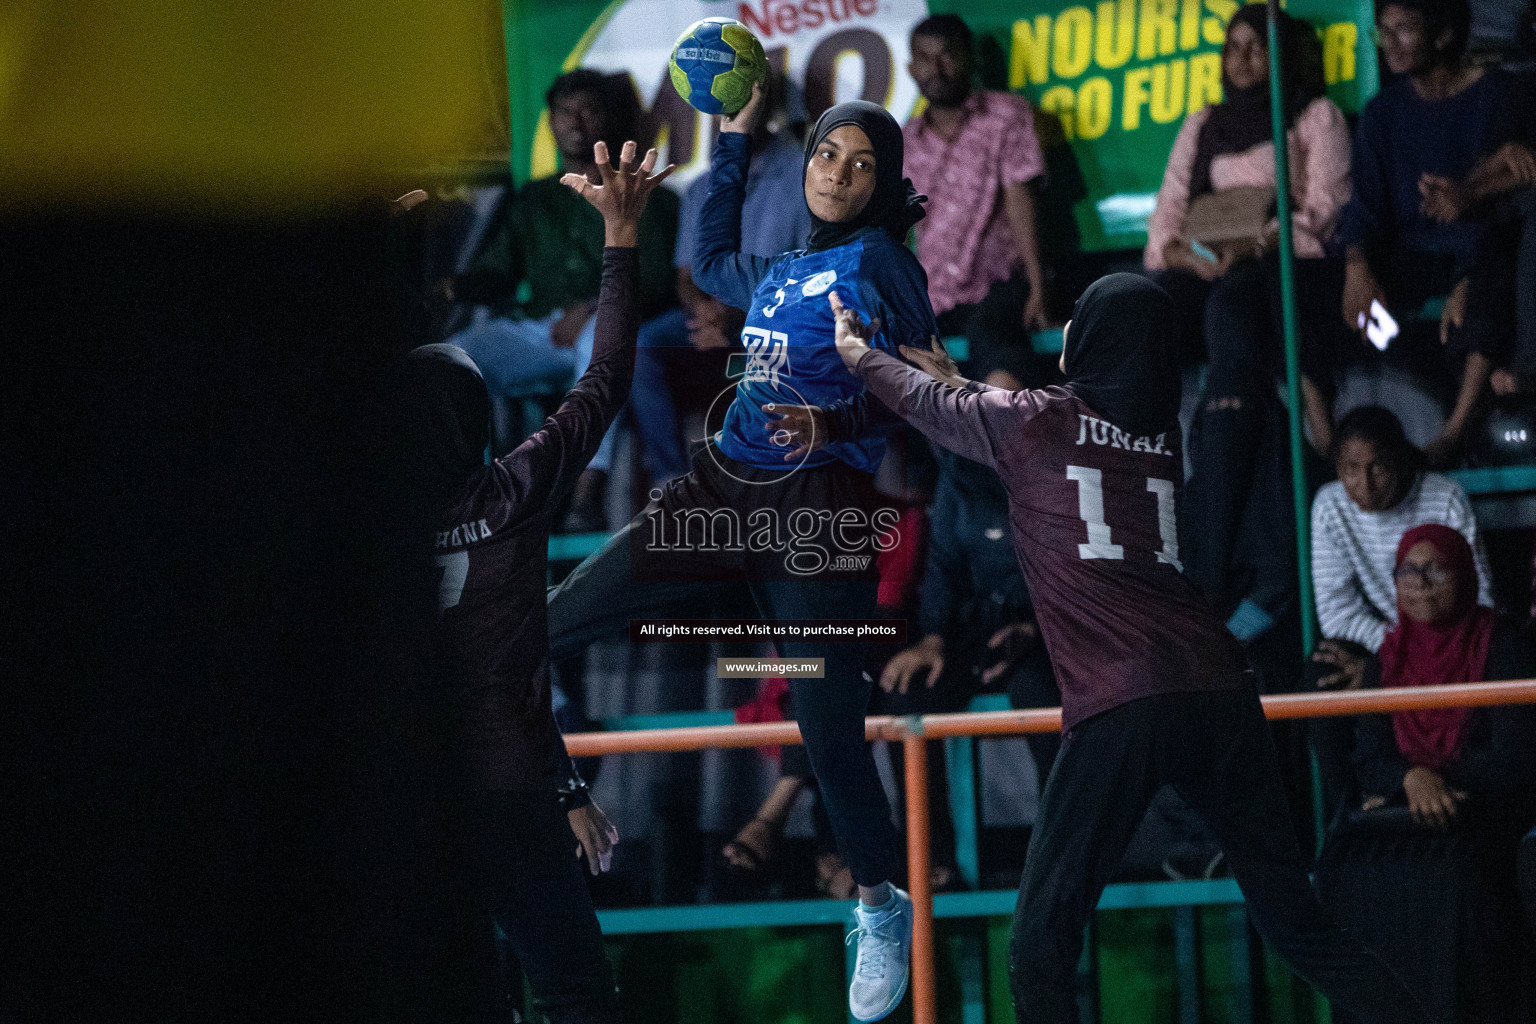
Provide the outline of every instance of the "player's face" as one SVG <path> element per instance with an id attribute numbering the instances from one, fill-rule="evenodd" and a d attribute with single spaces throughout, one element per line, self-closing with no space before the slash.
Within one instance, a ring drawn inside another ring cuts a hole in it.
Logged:
<path id="1" fill-rule="evenodd" d="M 1358 438 L 1350 438 L 1342 443 L 1339 450 L 1337 465 L 1338 476 L 1348 496 L 1358 507 L 1367 512 L 1384 511 L 1394 506 L 1400 484 L 1395 472 L 1371 442 Z"/>
<path id="2" fill-rule="evenodd" d="M 1228 33 L 1223 50 L 1223 70 L 1235 89 L 1247 89 L 1263 83 L 1269 76 L 1269 63 L 1267 47 L 1255 30 L 1244 22 L 1235 23 Z"/>
<path id="3" fill-rule="evenodd" d="M 924 98 L 934 107 L 947 108 L 959 105 L 969 94 L 972 69 L 970 56 L 940 36 L 930 35 L 915 35 L 911 41 L 911 59 L 907 68 Z"/>
<path id="4" fill-rule="evenodd" d="M 876 177 L 875 155 L 870 141 L 863 131 L 854 125 L 843 125 L 830 132 L 816 148 L 807 166 L 804 187 L 806 201 L 813 215 L 825 222 L 840 223 L 855 218 L 864 210 L 874 190 Z"/>
<path id="5" fill-rule="evenodd" d="M 1428 542 L 1420 542 L 1409 549 L 1394 573 L 1400 608 L 1403 614 L 1415 622 L 1430 623 L 1443 620 L 1455 609 L 1457 595 L 1457 582 L 1444 565 L 1435 546 Z"/>
<path id="6" fill-rule="evenodd" d="M 1435 53 L 1421 13 L 1389 4 L 1380 11 L 1376 25 L 1379 47 L 1390 70 L 1395 74 L 1410 74 L 1424 71 L 1434 65 Z"/>
<path id="7" fill-rule="evenodd" d="M 592 92 L 583 91 L 570 94 L 557 99 L 550 112 L 550 127 L 561 156 L 569 160 L 591 160 L 594 144 L 601 139 L 605 123 L 605 115 L 600 98 Z"/>

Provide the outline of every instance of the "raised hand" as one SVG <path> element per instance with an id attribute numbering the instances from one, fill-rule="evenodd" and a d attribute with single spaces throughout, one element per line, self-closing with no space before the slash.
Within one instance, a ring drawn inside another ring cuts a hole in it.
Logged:
<path id="1" fill-rule="evenodd" d="M 759 119 L 759 114 L 765 102 L 766 92 L 761 81 L 753 84 L 752 96 L 739 111 L 731 115 L 720 115 L 720 131 L 730 133 L 753 134 Z"/>
<path id="2" fill-rule="evenodd" d="M 830 291 L 828 298 L 834 317 L 836 347 L 846 366 L 852 371 L 860 358 L 869 348 L 868 341 L 879 332 L 880 324 L 878 318 L 866 325 L 858 312 L 845 306 L 836 291 Z"/>
<path id="3" fill-rule="evenodd" d="M 638 242 L 638 224 L 650 193 L 670 175 L 674 168 L 670 164 L 658 173 L 652 173 L 658 158 L 655 148 L 649 149 L 639 167 L 634 166 L 637 147 L 633 141 L 625 142 L 621 152 L 619 167 L 615 170 L 611 165 L 607 144 L 600 141 L 594 144 L 594 158 L 602 183 L 596 186 L 584 175 L 569 173 L 562 176 L 561 182 L 579 194 L 603 215 L 605 227 L 605 245 L 611 247 L 635 247 Z"/>

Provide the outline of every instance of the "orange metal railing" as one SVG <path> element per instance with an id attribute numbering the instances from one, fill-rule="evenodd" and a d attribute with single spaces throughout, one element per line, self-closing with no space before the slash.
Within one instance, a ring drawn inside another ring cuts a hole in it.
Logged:
<path id="1" fill-rule="evenodd" d="M 927 740 L 955 737 L 981 737 L 1057 731 L 1061 725 L 1060 708 L 1031 710 L 866 718 L 866 738 L 901 742 L 904 748 L 909 888 L 914 907 L 910 986 L 912 994 L 914 1024 L 936 1024 L 933 906 L 929 875 L 929 813 L 926 780 Z M 1536 679 L 1423 687 L 1273 695 L 1262 698 L 1267 719 L 1286 719 L 1382 713 L 1414 709 L 1536 703 Z M 609 754 L 697 751 L 703 749 L 801 744 L 797 723 L 782 722 L 572 734 L 565 738 L 571 756 L 585 757 Z"/>

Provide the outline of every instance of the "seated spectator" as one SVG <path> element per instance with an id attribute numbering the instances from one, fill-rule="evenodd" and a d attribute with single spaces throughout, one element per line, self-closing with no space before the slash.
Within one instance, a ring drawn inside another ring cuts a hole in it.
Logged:
<path id="1" fill-rule="evenodd" d="M 736 348 L 745 314 L 711 297 L 693 283 L 691 272 L 698 218 L 708 192 L 709 174 L 698 176 L 682 198 L 675 251 L 676 283 L 681 306 L 643 325 L 638 340 L 635 380 L 631 398 L 635 423 L 643 441 L 653 480 L 657 485 L 687 472 L 690 466 L 674 400 L 673 378 L 703 358 L 696 353 L 726 353 Z M 786 122 L 786 83 L 782 75 L 774 74 L 761 120 L 754 130 L 742 220 L 742 251 L 769 258 L 804 247 L 811 225 L 809 209 L 802 199 L 803 145 Z M 719 387 L 706 396 L 714 399 Z"/>
<path id="2" fill-rule="evenodd" d="M 1260 237 L 1214 246 L 1215 262 L 1198 255 L 1185 229 L 1190 205 L 1205 196 L 1235 189 L 1273 189 L 1275 183 L 1265 13 L 1261 6 L 1244 5 L 1231 17 L 1222 53 L 1223 102 L 1194 111 L 1185 120 L 1175 140 L 1149 223 L 1143 264 L 1174 301 L 1187 338 L 1203 339 L 1213 378 L 1206 388 L 1210 398 L 1245 398 L 1259 380 L 1266 384 L 1281 366 L 1282 351 L 1278 313 L 1278 232 L 1273 218 Z M 1292 218 L 1299 296 L 1308 314 L 1316 296 L 1335 297 L 1342 285 L 1342 268 L 1324 253 L 1350 191 L 1350 141 L 1343 113 L 1325 94 L 1320 45 L 1310 25 L 1282 13 L 1283 68 L 1286 76 L 1284 106 L 1290 150 Z M 1303 372 L 1314 387 L 1327 388 L 1328 364 L 1322 317 L 1307 317 Z M 1317 416 L 1313 404 L 1312 428 L 1327 431 L 1326 415 Z"/>
<path id="3" fill-rule="evenodd" d="M 1518 790 L 1535 797 L 1530 788 L 1536 781 L 1536 711 L 1524 704 L 1507 707 L 1425 709 L 1362 717 L 1359 722 L 1360 745 L 1355 758 L 1365 809 L 1403 798 L 1416 822 L 1445 830 L 1455 823 L 1467 800 Z M 1377 675 L 1380 686 L 1398 687 L 1528 678 L 1536 674 L 1536 661 L 1520 628 L 1476 601 L 1479 584 L 1472 548 L 1458 531 L 1439 524 L 1427 524 L 1408 531 L 1399 543 L 1394 574 L 1398 588 L 1399 622 L 1385 638 L 1374 662 L 1359 666 L 1360 658 L 1341 663 L 1341 672 Z"/>
<path id="4" fill-rule="evenodd" d="M 1451 329 L 1463 327 L 1469 307 L 1492 324 L 1476 325 L 1475 330 L 1486 332 L 1499 330 L 1499 321 L 1515 326 L 1510 365 L 1494 369 L 1489 379 L 1494 393 L 1504 395 L 1536 393 L 1536 187 L 1536 126 L 1532 120 L 1536 107 L 1525 97 L 1512 114 L 1517 141 L 1506 142 L 1498 151 L 1480 161 L 1463 180 L 1427 173 L 1421 181 L 1423 214 L 1440 224 L 1450 224 L 1461 220 L 1486 223 L 1489 237 L 1467 277 L 1467 287 L 1453 291 L 1444 320 L 1447 337 Z"/>
<path id="5" fill-rule="evenodd" d="M 1314 656 L 1314 672 L 1319 687 L 1329 689 L 1359 685 L 1359 678 L 1343 670 L 1350 661 L 1376 652 L 1397 620 L 1396 550 L 1405 532 L 1425 524 L 1443 524 L 1464 536 L 1475 553 L 1478 604 L 1491 607 L 1490 573 L 1469 500 L 1455 480 L 1422 469 L 1422 454 L 1408 441 L 1396 416 L 1381 407 L 1365 406 L 1348 413 L 1339 424 L 1333 447 L 1338 480 L 1321 487 L 1312 505 L 1312 573 L 1322 642 Z M 1348 762 L 1353 727 L 1346 719 L 1325 719 L 1310 722 L 1329 805 L 1334 806 L 1350 785 Z"/>
<path id="6" fill-rule="evenodd" d="M 1461 1019 L 1481 1022 L 1528 1020 L 1520 982 L 1523 943 L 1516 897 L 1516 853 L 1521 836 L 1536 820 L 1536 708 L 1518 704 L 1510 707 L 1421 709 L 1360 717 L 1355 761 L 1364 810 L 1403 805 L 1417 826 L 1462 836 L 1458 857 L 1473 863 L 1474 892 L 1485 891 L 1484 899 L 1469 903 L 1475 926 L 1469 929 L 1453 917 L 1443 927 L 1471 933 L 1462 957 Z M 1532 677 L 1536 667 L 1529 644 L 1519 627 L 1477 603 L 1479 584 L 1472 547 L 1458 531 L 1436 523 L 1410 529 L 1397 545 L 1395 563 L 1399 616 L 1375 657 L 1345 656 L 1339 670 L 1367 686 L 1408 687 Z M 1448 878 L 1442 883 L 1454 892 L 1457 885 Z"/>
<path id="7" fill-rule="evenodd" d="M 1148 228 L 1144 264 L 1173 300 L 1187 339 L 1204 338 L 1209 368 L 1190 443 L 1191 478 L 1185 493 L 1181 552 L 1188 574 L 1243 641 L 1254 642 L 1297 603 L 1291 521 L 1271 495 L 1290 490 L 1285 415 L 1276 395 L 1275 379 L 1284 370 L 1275 222 L 1252 238 L 1204 248 L 1187 234 L 1186 216 L 1195 202 L 1232 189 L 1273 189 L 1275 179 L 1264 7 L 1248 4 L 1231 17 L 1222 54 L 1224 102 L 1189 114 L 1176 138 Z M 1282 14 L 1286 110 L 1292 158 L 1293 233 L 1300 293 L 1330 311 L 1342 284 L 1342 265 L 1325 257 L 1324 247 L 1349 192 L 1349 136 L 1342 112 L 1325 94 L 1320 46 L 1310 26 Z M 1302 348 L 1306 403 L 1314 440 L 1326 446 L 1330 424 L 1322 394 L 1332 389 L 1324 333 L 1334 322 L 1332 314 L 1305 316 Z M 1251 510 L 1267 517 L 1244 531 Z M 1253 572 L 1238 569 L 1240 545 Z"/>
<path id="8" fill-rule="evenodd" d="M 1363 332 L 1375 301 L 1406 326 L 1430 298 L 1449 296 L 1441 316 L 1440 345 L 1409 328 L 1392 343 L 1387 355 L 1415 371 L 1445 398 L 1455 394 L 1440 435 L 1425 448 L 1431 466 L 1452 462 L 1494 368 L 1508 361 L 1513 339 L 1512 324 L 1470 304 L 1467 283 L 1486 241 L 1486 226 L 1463 218 L 1444 223 L 1426 214 L 1425 191 L 1438 179 L 1465 180 L 1482 159 L 1501 150 L 1519 119 L 1520 96 L 1513 77 L 1499 68 L 1469 66 L 1464 55 L 1470 24 L 1468 0 L 1383 0 L 1376 11 L 1380 45 L 1388 69 L 1395 75 L 1362 110 L 1356 130 L 1352 195 L 1340 218 L 1339 235 L 1348 256 L 1341 314 L 1349 329 Z"/>
<path id="9" fill-rule="evenodd" d="M 1035 206 L 1031 184 L 1042 176 L 1045 166 L 1028 101 L 1019 95 L 973 89 L 973 37 L 968 25 L 955 14 L 938 14 L 924 19 L 912 30 L 909 70 L 928 106 L 905 124 L 905 171 L 919 192 L 928 194 L 927 217 L 917 228 L 917 252 L 928 277 L 930 297 L 941 335 L 964 334 L 969 340 L 972 357 L 993 366 L 1004 366 L 1027 387 L 1050 383 L 1037 372 L 1027 331 L 1046 326 L 1045 285 L 1037 244 Z"/>
<path id="10" fill-rule="evenodd" d="M 487 241 L 468 272 L 453 281 L 455 299 L 490 306 L 496 316 L 450 337 L 448 342 L 466 351 L 482 370 L 492 396 L 497 450 L 509 450 L 519 439 L 506 414 L 509 400 L 530 395 L 561 393 L 584 371 L 591 354 L 593 313 L 601 275 L 603 233 L 601 219 L 590 206 L 553 176 L 526 183 L 487 233 Z M 580 68 L 557 77 L 546 95 L 551 127 L 565 172 L 597 177 L 591 154 L 594 143 L 604 139 L 615 154 L 625 138 L 634 137 L 639 105 L 628 79 Z M 676 303 L 671 257 L 674 248 L 678 206 L 676 194 L 660 188 L 652 196 L 640 224 L 638 297 L 643 320 L 654 318 Z M 577 484 L 567 530 L 603 529 L 602 502 L 613 445 L 612 430 Z"/>

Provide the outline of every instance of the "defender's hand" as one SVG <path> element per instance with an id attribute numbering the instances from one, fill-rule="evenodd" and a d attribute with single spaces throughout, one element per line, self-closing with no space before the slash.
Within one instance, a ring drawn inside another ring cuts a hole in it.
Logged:
<path id="1" fill-rule="evenodd" d="M 605 245 L 611 247 L 635 247 L 638 242 L 638 224 L 650 193 L 670 175 L 674 168 L 670 164 L 658 173 L 652 173 L 658 158 L 656 149 L 649 149 L 639 167 L 635 166 L 636 144 L 632 141 L 624 142 L 618 169 L 612 168 L 606 143 L 600 141 L 594 144 L 594 157 L 601 180 L 601 185 L 595 185 L 583 175 L 568 173 L 562 176 L 561 181 L 584 198 L 603 215 L 605 227 Z"/>
<path id="2" fill-rule="evenodd" d="M 878 319 L 866 325 L 857 311 L 845 306 L 836 291 L 831 291 L 828 298 L 834 316 L 836 348 L 850 372 L 855 367 L 859 359 L 869 348 L 868 341 L 879 332 L 880 324 Z"/>
<path id="3" fill-rule="evenodd" d="M 941 382 L 957 387 L 963 387 L 970 382 L 960 374 L 957 365 L 936 336 L 930 336 L 930 349 L 924 349 L 904 345 L 899 347 L 900 353 L 919 368 Z"/>
<path id="4" fill-rule="evenodd" d="M 785 456 L 785 462 L 801 459 L 830 442 L 829 428 L 823 411 L 819 407 L 794 405 L 764 404 L 760 408 L 771 417 L 765 428 L 773 444 L 790 449 Z"/>

